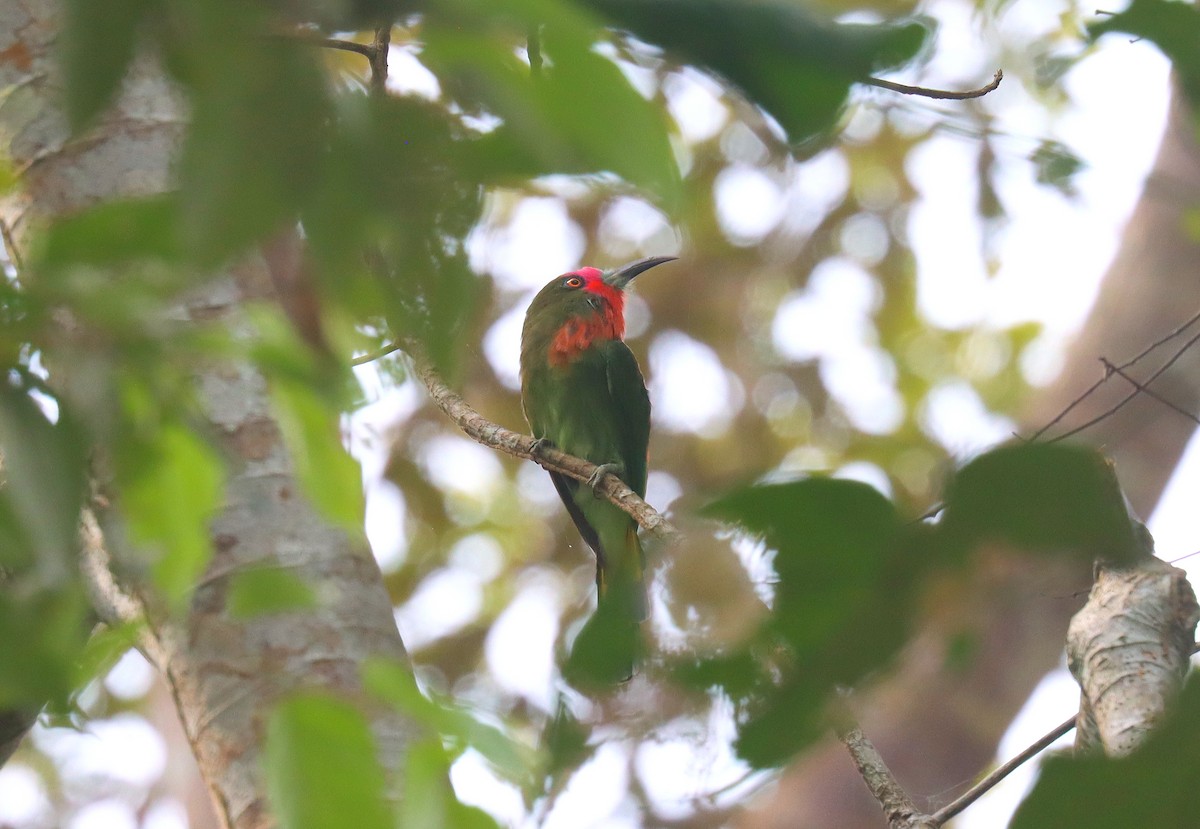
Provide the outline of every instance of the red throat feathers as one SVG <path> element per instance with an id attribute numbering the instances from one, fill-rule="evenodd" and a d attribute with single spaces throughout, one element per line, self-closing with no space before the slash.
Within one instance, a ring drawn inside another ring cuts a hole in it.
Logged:
<path id="1" fill-rule="evenodd" d="M 608 339 L 621 339 L 624 334 L 624 292 L 606 283 L 600 270 L 593 267 L 586 267 L 567 275 L 579 276 L 584 282 L 581 290 L 591 294 L 595 313 L 571 318 L 558 330 L 552 339 L 548 352 L 548 361 L 551 366 L 560 367 L 571 363 L 597 340 Z"/>

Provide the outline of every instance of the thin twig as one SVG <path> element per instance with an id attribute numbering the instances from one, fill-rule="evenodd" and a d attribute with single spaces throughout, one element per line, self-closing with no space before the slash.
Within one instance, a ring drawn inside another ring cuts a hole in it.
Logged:
<path id="1" fill-rule="evenodd" d="M 1141 393 L 1140 389 L 1136 389 L 1120 401 L 1102 413 L 1080 425 L 1061 434 L 1048 441 L 1052 443 L 1060 441 L 1079 433 L 1106 419 L 1121 409 Z M 1142 385 L 1147 386 L 1168 369 L 1200 339 L 1200 333 L 1194 335 L 1161 366 L 1144 381 Z"/>
<path id="2" fill-rule="evenodd" d="M 1200 311 L 1186 321 L 1159 339 L 1149 345 L 1136 355 L 1119 366 L 1122 370 L 1132 367 L 1161 346 L 1181 335 L 1200 320 Z M 1063 420 L 1068 414 L 1089 397 L 1110 378 L 1107 373 L 1072 401 L 1050 421 L 1035 432 L 1029 440 L 1036 441 L 1044 434 Z"/>
<path id="3" fill-rule="evenodd" d="M 865 79 L 865 84 L 908 95 L 947 100 L 966 100 L 982 97 L 997 89 L 1003 78 L 1003 69 L 998 69 L 989 83 L 979 88 L 966 91 L 955 91 L 907 85 L 872 77 Z"/>
<path id="4" fill-rule="evenodd" d="M 366 57 L 370 60 L 374 55 L 374 48 L 372 44 L 365 44 L 341 39 L 313 37 L 311 38 L 304 38 L 305 42 L 324 48 L 353 52 Z"/>
<path id="5" fill-rule="evenodd" d="M 1018 767 L 1048 747 L 1075 727 L 1077 717 L 1073 715 L 1011 759 L 994 770 L 965 793 L 946 806 L 931 815 L 931 821 L 935 826 L 939 826 L 960 813 L 977 800 L 982 795 L 996 785 Z"/>
<path id="6" fill-rule="evenodd" d="M 393 342 L 385 345 L 375 351 L 354 358 L 350 361 L 352 366 L 360 366 L 382 358 L 383 357 L 401 350 L 402 346 L 398 343 Z"/>
<path id="7" fill-rule="evenodd" d="M 1120 367 L 1101 356 L 1100 361 L 1105 367 L 1108 374 L 1117 374 L 1126 380 L 1140 392 L 1160 402 L 1169 408 L 1200 426 L 1200 418 L 1165 398 L 1156 392 L 1150 389 L 1128 374 Z"/>

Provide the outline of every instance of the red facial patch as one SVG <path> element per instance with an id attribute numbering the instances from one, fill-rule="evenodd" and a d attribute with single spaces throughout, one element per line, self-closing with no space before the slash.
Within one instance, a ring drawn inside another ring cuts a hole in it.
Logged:
<path id="1" fill-rule="evenodd" d="M 571 318 L 561 327 L 552 340 L 548 352 L 548 362 L 554 366 L 562 366 L 570 363 L 597 340 L 622 338 L 624 334 L 624 321 L 623 317 L 624 295 L 622 291 L 604 282 L 600 270 L 593 267 L 585 267 L 564 276 L 579 276 L 585 283 L 578 290 L 585 291 L 601 299 L 600 308 L 588 315 Z"/>

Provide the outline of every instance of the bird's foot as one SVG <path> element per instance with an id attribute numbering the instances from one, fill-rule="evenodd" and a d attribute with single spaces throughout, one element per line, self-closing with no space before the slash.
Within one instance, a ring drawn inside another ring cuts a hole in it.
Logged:
<path id="1" fill-rule="evenodd" d="M 607 463 L 598 465 L 592 475 L 588 478 L 587 483 L 593 490 L 595 497 L 601 497 L 599 493 L 595 491 L 604 475 L 609 473 L 618 475 L 624 472 L 624 468 L 623 464 L 617 463 Z"/>
<path id="2" fill-rule="evenodd" d="M 547 438 L 542 437 L 540 438 L 535 438 L 530 449 L 530 454 L 534 456 L 540 456 L 545 449 L 553 447 L 553 443 Z"/>

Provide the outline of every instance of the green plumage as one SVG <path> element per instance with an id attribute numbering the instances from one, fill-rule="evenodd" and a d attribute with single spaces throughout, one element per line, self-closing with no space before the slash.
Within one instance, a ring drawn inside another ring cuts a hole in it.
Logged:
<path id="1" fill-rule="evenodd" d="M 623 287 L 634 275 L 666 259 L 640 261 L 608 275 L 589 268 L 554 279 L 539 292 L 527 313 L 522 334 L 521 361 L 522 397 L 525 414 L 535 437 L 546 440 L 563 451 L 600 465 L 608 465 L 637 495 L 645 497 L 650 416 L 650 400 L 635 357 L 623 341 Z M 643 554 L 634 520 L 622 510 L 594 493 L 590 486 L 558 473 L 549 473 L 578 530 L 597 556 L 597 586 L 601 603 L 615 604 L 617 615 L 639 622 L 647 618 Z"/>

